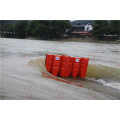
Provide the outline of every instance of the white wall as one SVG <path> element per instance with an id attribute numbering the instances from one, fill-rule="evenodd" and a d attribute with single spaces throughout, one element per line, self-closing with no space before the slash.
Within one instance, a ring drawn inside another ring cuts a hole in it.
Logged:
<path id="1" fill-rule="evenodd" d="M 93 30 L 93 29 L 92 25 L 86 24 L 85 27 L 85 31 L 89 31 Z"/>

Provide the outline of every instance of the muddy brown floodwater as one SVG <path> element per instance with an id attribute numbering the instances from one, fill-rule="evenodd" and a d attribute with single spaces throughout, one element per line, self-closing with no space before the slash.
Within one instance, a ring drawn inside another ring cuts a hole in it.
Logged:
<path id="1" fill-rule="evenodd" d="M 110 44 L 82 42 L 72 42 L 54 41 L 34 40 L 18 39 L 14 39 L 0 38 L 0 50 L 1 55 L 0 72 L 1 77 L 0 82 L 0 98 L 3 100 L 13 100 L 11 99 L 18 100 L 24 99 L 51 100 L 57 99 L 64 100 L 81 100 L 81 99 L 85 100 L 92 99 L 90 100 L 97 99 L 120 99 L 120 44 Z M 64 78 L 56 77 L 47 72 L 45 65 L 45 54 L 50 54 L 69 55 L 75 57 L 89 57 L 90 59 L 86 78 L 83 79 L 79 78 Z"/>

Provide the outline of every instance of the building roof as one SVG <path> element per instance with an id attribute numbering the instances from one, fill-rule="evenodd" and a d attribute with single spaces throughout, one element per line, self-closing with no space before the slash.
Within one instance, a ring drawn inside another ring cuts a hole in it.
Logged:
<path id="1" fill-rule="evenodd" d="M 79 33 L 77 34 L 84 33 L 90 33 L 87 31 L 82 31 L 78 32 L 74 31 L 71 33 Z"/>
<path id="2" fill-rule="evenodd" d="M 83 23 L 82 25 L 72 25 L 72 27 L 84 27 Z"/>

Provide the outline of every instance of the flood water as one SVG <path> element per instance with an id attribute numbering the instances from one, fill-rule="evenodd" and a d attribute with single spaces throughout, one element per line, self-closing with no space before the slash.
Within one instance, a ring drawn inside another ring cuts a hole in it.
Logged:
<path id="1" fill-rule="evenodd" d="M 0 49 L 1 56 L 0 71 L 1 78 L 0 85 L 0 97 L 2 100 L 6 99 L 10 100 L 14 99 L 15 100 L 27 99 L 46 100 L 62 99 L 67 100 L 81 100 L 81 99 L 85 100 L 92 99 L 90 100 L 97 99 L 120 99 L 120 44 L 97 43 L 81 42 L 74 42 L 52 41 L 36 40 L 16 39 L 0 38 L 0 44 L 1 42 Z M 86 78 L 83 79 L 79 78 L 64 78 L 56 77 L 47 72 L 45 65 L 45 54 L 50 54 L 69 55 L 75 57 L 89 57 L 90 59 Z"/>

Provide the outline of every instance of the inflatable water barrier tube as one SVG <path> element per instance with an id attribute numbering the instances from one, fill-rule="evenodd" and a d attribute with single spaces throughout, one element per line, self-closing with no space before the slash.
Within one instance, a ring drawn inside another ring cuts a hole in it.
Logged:
<path id="1" fill-rule="evenodd" d="M 79 77 L 83 78 L 86 77 L 87 68 L 88 66 L 89 58 L 80 58 L 72 57 L 65 55 L 59 56 L 61 55 L 50 55 L 46 54 L 45 66 L 46 66 L 47 71 L 55 76 L 66 77 Z"/>

